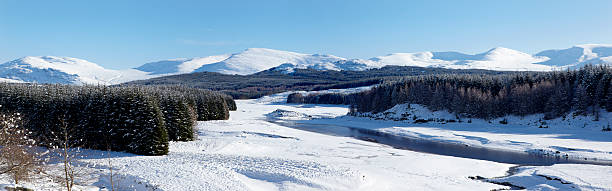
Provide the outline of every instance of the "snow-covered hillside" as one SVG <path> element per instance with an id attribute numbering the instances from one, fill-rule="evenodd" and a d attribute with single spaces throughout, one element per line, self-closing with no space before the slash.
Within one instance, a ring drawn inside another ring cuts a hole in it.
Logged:
<path id="1" fill-rule="evenodd" d="M 135 68 L 135 69 L 146 72 L 150 72 L 152 74 L 177 74 L 190 73 L 204 65 L 220 62 L 230 57 L 232 55 L 225 54 L 223 55 L 218 55 L 199 58 L 194 58 L 188 59 L 184 58 L 164 60 L 155 62 L 147 63 L 139 67 Z"/>
<path id="2" fill-rule="evenodd" d="M 548 60 L 537 64 L 574 68 L 578 68 L 587 64 L 612 64 L 612 45 L 590 44 L 583 45 L 578 45 L 567 49 L 557 50 L 546 50 L 536 54 L 536 56 L 548 57 Z"/>
<path id="3" fill-rule="evenodd" d="M 107 70 L 96 64 L 81 59 L 66 57 L 56 57 L 52 56 L 34 57 L 30 56 L 8 62 L 0 65 L 0 77 L 2 78 L 26 82 L 51 83 L 65 83 L 69 84 L 96 83 L 103 83 L 120 75 L 115 71 Z"/>
<path id="4" fill-rule="evenodd" d="M 285 63 L 271 69 L 276 71 L 280 71 L 284 73 L 292 73 L 296 69 L 307 69 L 322 70 L 326 70 L 343 71 L 341 70 L 350 71 L 362 71 L 374 68 L 379 68 L 384 66 L 381 63 L 370 60 L 356 59 L 349 60 L 339 60 L 334 62 L 330 62 L 309 64 L 304 64 L 300 65 L 291 63 Z"/>
<path id="5" fill-rule="evenodd" d="M 0 81 L 14 83 L 24 82 L 33 83 L 48 83 L 71 84 L 98 84 L 105 85 L 116 84 L 136 80 L 145 79 L 162 76 L 143 71 L 134 69 L 116 70 L 106 69 L 94 63 L 82 59 L 67 57 L 45 56 L 29 56 L 0 64 Z"/>
<path id="6" fill-rule="evenodd" d="M 558 50 L 546 50 L 536 54 L 532 55 L 512 49 L 501 47 L 494 48 L 482 53 L 476 54 L 466 54 L 458 52 L 429 52 L 407 53 L 395 53 L 376 57 L 366 60 L 361 59 L 341 60 L 334 62 L 324 62 L 307 65 L 301 65 L 290 63 L 282 64 L 274 69 L 277 70 L 291 72 L 296 68 L 308 68 L 320 70 L 355 70 L 359 71 L 391 65 L 402 66 L 432 67 L 454 69 L 481 69 L 505 71 L 544 71 L 561 70 L 569 68 L 577 68 L 589 64 L 612 64 L 612 45 L 589 44 L 585 45 L 578 45 L 568 49 Z"/>
<path id="7" fill-rule="evenodd" d="M 250 74 L 276 67 L 282 64 L 289 63 L 293 65 L 297 68 L 305 68 L 313 66 L 322 66 L 319 68 L 328 69 L 324 65 L 327 63 L 339 61 L 346 59 L 331 55 L 307 54 L 261 48 L 250 48 L 242 52 L 231 55 L 230 57 L 220 62 L 204 65 L 194 71 L 201 72 L 205 71 L 212 72 L 216 72 L 228 74 L 239 74 L 243 75 Z"/>
<path id="8" fill-rule="evenodd" d="M 546 71 L 578 68 L 587 64 L 612 64 L 612 45 L 586 44 L 560 50 L 546 50 L 533 55 L 510 49 L 501 47 L 494 48 L 480 54 L 466 54 L 458 52 L 437 52 L 395 53 L 368 59 L 347 59 L 331 55 L 315 54 L 307 54 L 262 48 L 250 48 L 238 53 L 195 58 L 189 58 L 171 59 L 148 63 L 134 69 L 116 70 L 106 69 L 94 63 L 77 58 L 48 56 L 36 57 L 26 57 L 11 61 L 0 65 L 0 77 L 1 81 L 18 82 L 57 83 L 72 84 L 113 84 L 156 77 L 204 71 L 244 75 L 251 74 L 270 69 L 290 73 L 297 68 L 303 69 L 328 70 L 344 70 L 359 71 L 391 65 L 406 66 L 435 67 L 453 69 L 482 69 L 506 71 Z"/>
<path id="9" fill-rule="evenodd" d="M 454 69 L 483 69 L 509 71 L 549 71 L 553 69 L 553 67 L 533 63 L 541 62 L 548 59 L 545 57 L 538 57 L 514 50 L 501 47 L 497 47 L 483 53 L 472 55 L 465 54 L 457 52 L 431 52 L 409 53 L 398 53 L 372 58 L 371 60 L 376 61 L 384 65 L 414 66 L 425 67 L 436 67 Z"/>

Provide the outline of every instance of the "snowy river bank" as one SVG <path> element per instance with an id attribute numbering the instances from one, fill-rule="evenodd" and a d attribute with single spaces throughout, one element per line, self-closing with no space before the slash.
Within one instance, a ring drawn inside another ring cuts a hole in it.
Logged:
<path id="1" fill-rule="evenodd" d="M 114 171 L 120 175 L 121 188 L 125 190 L 479 190 L 506 189 L 511 187 L 473 179 L 475 177 L 483 177 L 495 182 L 506 182 L 533 190 L 561 189 L 566 190 L 612 190 L 612 185 L 606 177 L 612 176 L 612 167 L 607 166 L 580 164 L 557 164 L 550 166 L 519 166 L 512 176 L 507 176 L 507 170 L 517 165 L 475 159 L 418 152 L 397 148 L 368 140 L 362 140 L 349 137 L 334 136 L 291 128 L 267 121 L 272 113 L 278 110 L 293 111 L 294 116 L 285 116 L 287 120 L 303 120 L 307 118 L 316 118 L 313 123 L 326 120 L 338 122 L 349 110 L 343 106 L 321 105 L 295 105 L 282 103 L 285 93 L 254 100 L 237 100 L 238 110 L 232 111 L 229 120 L 199 122 L 197 128 L 198 140 L 189 142 L 171 142 L 169 154 L 164 156 L 143 156 L 121 153 L 111 153 Z M 90 190 L 108 187 L 108 159 L 104 156 L 108 153 L 101 151 L 89 151 L 88 156 L 80 161 L 89 166 L 83 169 L 90 174 L 80 182 Z M 57 185 L 47 180 L 42 179 L 26 186 L 46 190 L 57 190 Z M 6 178 L 2 178 L 0 183 L 8 183 Z M 364 120 L 368 123 L 375 123 L 378 121 Z M 352 123 L 342 122 L 342 126 Z"/>

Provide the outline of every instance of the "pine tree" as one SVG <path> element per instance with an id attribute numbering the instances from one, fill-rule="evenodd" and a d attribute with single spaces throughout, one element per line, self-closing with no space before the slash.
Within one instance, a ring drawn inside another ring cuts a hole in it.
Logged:
<path id="1" fill-rule="evenodd" d="M 586 115 L 588 111 L 588 108 L 591 103 L 591 99 L 588 95 L 586 88 L 581 84 L 579 84 L 576 89 L 574 98 L 573 102 L 576 113 L 582 115 Z"/>

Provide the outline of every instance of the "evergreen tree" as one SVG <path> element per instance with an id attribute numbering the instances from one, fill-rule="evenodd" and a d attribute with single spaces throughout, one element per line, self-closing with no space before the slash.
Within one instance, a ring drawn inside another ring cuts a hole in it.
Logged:
<path id="1" fill-rule="evenodd" d="M 321 103 L 339 103 L 343 99 L 342 103 L 352 105 L 356 112 L 382 112 L 398 104 L 407 103 L 421 104 L 433 110 L 447 110 L 461 116 L 485 118 L 501 117 L 509 114 L 522 116 L 540 113 L 544 113 L 547 118 L 554 118 L 564 115 L 573 110 L 577 114 L 598 116 L 600 107 L 612 112 L 612 66 L 594 66 L 588 65 L 578 70 L 573 70 L 549 72 L 529 72 L 500 75 L 456 75 L 452 74 L 419 76 L 410 76 L 383 83 L 367 91 L 346 95 L 337 95 L 325 94 L 301 96 L 297 99 L 292 99 L 292 102 Z"/>

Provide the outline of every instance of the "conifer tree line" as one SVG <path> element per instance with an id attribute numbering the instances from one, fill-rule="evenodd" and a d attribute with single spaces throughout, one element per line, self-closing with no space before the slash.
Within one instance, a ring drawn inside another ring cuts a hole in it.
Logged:
<path id="1" fill-rule="evenodd" d="M 321 104 L 335 104 L 348 105 L 355 104 L 357 100 L 357 94 L 347 94 L 335 93 L 313 94 L 304 95 L 301 93 L 290 93 L 287 98 L 287 103 L 298 103 Z"/>
<path id="2" fill-rule="evenodd" d="M 347 95 L 339 94 L 329 94 L 309 95 L 293 94 L 288 97 L 288 103 L 318 103 L 347 104 L 351 105 L 351 112 L 382 112 L 398 104 L 410 103 L 423 105 L 434 111 L 439 110 L 447 110 L 463 117 L 488 118 L 494 118 L 509 115 L 523 116 L 533 114 L 543 113 L 547 119 L 559 117 L 573 111 L 580 115 L 594 115 L 596 120 L 601 109 L 612 111 L 612 67 L 602 65 L 596 66 L 588 65 L 578 70 L 574 70 L 547 72 L 527 72 L 510 74 L 494 75 L 447 74 L 404 77 L 396 81 L 387 81 L 367 91 Z"/>
<path id="3" fill-rule="evenodd" d="M 206 90 L 192 88 L 171 86 L 80 86 L 60 85 L 16 84 L 0 83 L 0 113 L 20 113 L 23 117 L 23 127 L 32 132 L 32 136 L 40 146 L 52 147 L 58 145 L 61 140 L 62 133 L 68 130 L 72 133 L 70 141 L 72 145 L 81 145 L 85 148 L 105 150 L 122 151 L 138 154 L 151 155 L 162 155 L 168 153 L 168 141 L 189 141 L 195 138 L 194 128 L 197 120 L 224 120 L 229 118 L 229 109 L 235 109 L 234 100 L 229 96 L 219 93 Z"/>

